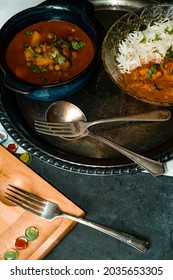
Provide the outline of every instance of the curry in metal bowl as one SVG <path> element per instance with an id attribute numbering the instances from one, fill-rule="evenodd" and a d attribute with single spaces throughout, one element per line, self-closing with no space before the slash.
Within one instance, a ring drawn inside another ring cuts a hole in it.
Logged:
<path id="1" fill-rule="evenodd" d="M 127 14 L 116 22 L 113 25 L 107 33 L 103 43 L 102 52 L 102 57 L 106 71 L 107 71 L 113 81 L 124 91 L 134 97 L 142 101 L 158 105 L 168 106 L 173 105 L 173 6 L 168 4 L 169 5 L 152 5 Z"/>

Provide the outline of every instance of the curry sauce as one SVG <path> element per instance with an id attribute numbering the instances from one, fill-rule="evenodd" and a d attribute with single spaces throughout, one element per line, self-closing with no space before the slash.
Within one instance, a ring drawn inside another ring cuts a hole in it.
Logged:
<path id="1" fill-rule="evenodd" d="M 143 67 L 138 67 L 135 69 L 129 74 L 124 74 L 125 82 L 135 93 L 138 97 L 143 97 L 148 100 L 152 101 L 163 102 L 173 102 L 173 61 L 169 59 L 164 59 L 161 64 L 156 64 L 152 63 L 141 66 Z"/>
<path id="2" fill-rule="evenodd" d="M 71 79 L 86 69 L 93 59 L 95 50 L 92 42 L 89 36 L 81 29 L 77 26 L 71 23 L 63 21 L 42 21 L 44 22 L 39 22 L 28 27 L 19 32 L 12 40 L 7 48 L 6 59 L 7 64 L 11 71 L 20 79 L 26 82 L 38 85 L 47 85 L 56 84 L 67 81 Z"/>

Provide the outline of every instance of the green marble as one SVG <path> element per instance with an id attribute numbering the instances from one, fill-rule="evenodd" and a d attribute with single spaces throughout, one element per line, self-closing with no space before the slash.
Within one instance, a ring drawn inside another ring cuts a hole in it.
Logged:
<path id="1" fill-rule="evenodd" d="M 11 249 L 7 250 L 4 254 L 4 259 L 7 260 L 16 260 L 18 257 L 18 252 L 14 249 Z"/>
<path id="2" fill-rule="evenodd" d="M 38 235 L 39 235 L 39 231 L 36 227 L 32 226 L 30 227 L 28 227 L 25 231 L 25 238 L 26 236 L 27 240 L 32 241 L 36 239 L 37 239 Z"/>

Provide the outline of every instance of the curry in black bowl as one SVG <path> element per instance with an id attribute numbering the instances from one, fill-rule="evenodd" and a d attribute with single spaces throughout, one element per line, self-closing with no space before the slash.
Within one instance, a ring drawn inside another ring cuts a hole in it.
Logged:
<path id="1" fill-rule="evenodd" d="M 1 51 L 0 63 L 1 69 L 4 74 L 4 83 L 6 87 L 11 89 L 16 93 L 21 93 L 30 98 L 45 101 L 52 101 L 66 98 L 83 89 L 95 74 L 97 61 L 96 57 L 98 44 L 97 32 L 94 24 L 89 16 L 92 10 L 92 16 L 94 13 L 94 6 L 88 1 L 69 0 L 54 1 L 54 4 L 48 5 L 48 1 L 36 7 L 30 8 L 16 14 L 5 23 L 0 32 L 0 53 Z"/>

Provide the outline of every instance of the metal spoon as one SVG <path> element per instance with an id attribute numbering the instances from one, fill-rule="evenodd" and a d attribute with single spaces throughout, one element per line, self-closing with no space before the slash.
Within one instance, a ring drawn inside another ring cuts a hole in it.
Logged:
<path id="1" fill-rule="evenodd" d="M 74 139 L 83 137 L 88 135 L 89 136 L 100 141 L 101 141 L 119 152 L 129 158 L 147 171 L 152 175 L 155 176 L 163 175 L 165 172 L 164 164 L 148 158 L 133 152 L 111 141 L 104 137 L 94 133 L 87 129 L 84 134 L 79 137 L 68 138 L 62 137 L 60 137 L 66 140 Z M 78 107 L 71 103 L 64 101 L 57 101 L 49 106 L 46 113 L 46 120 L 50 122 L 68 122 L 77 121 L 81 120 L 86 122 L 87 120 L 85 115 L 84 114 Z"/>

